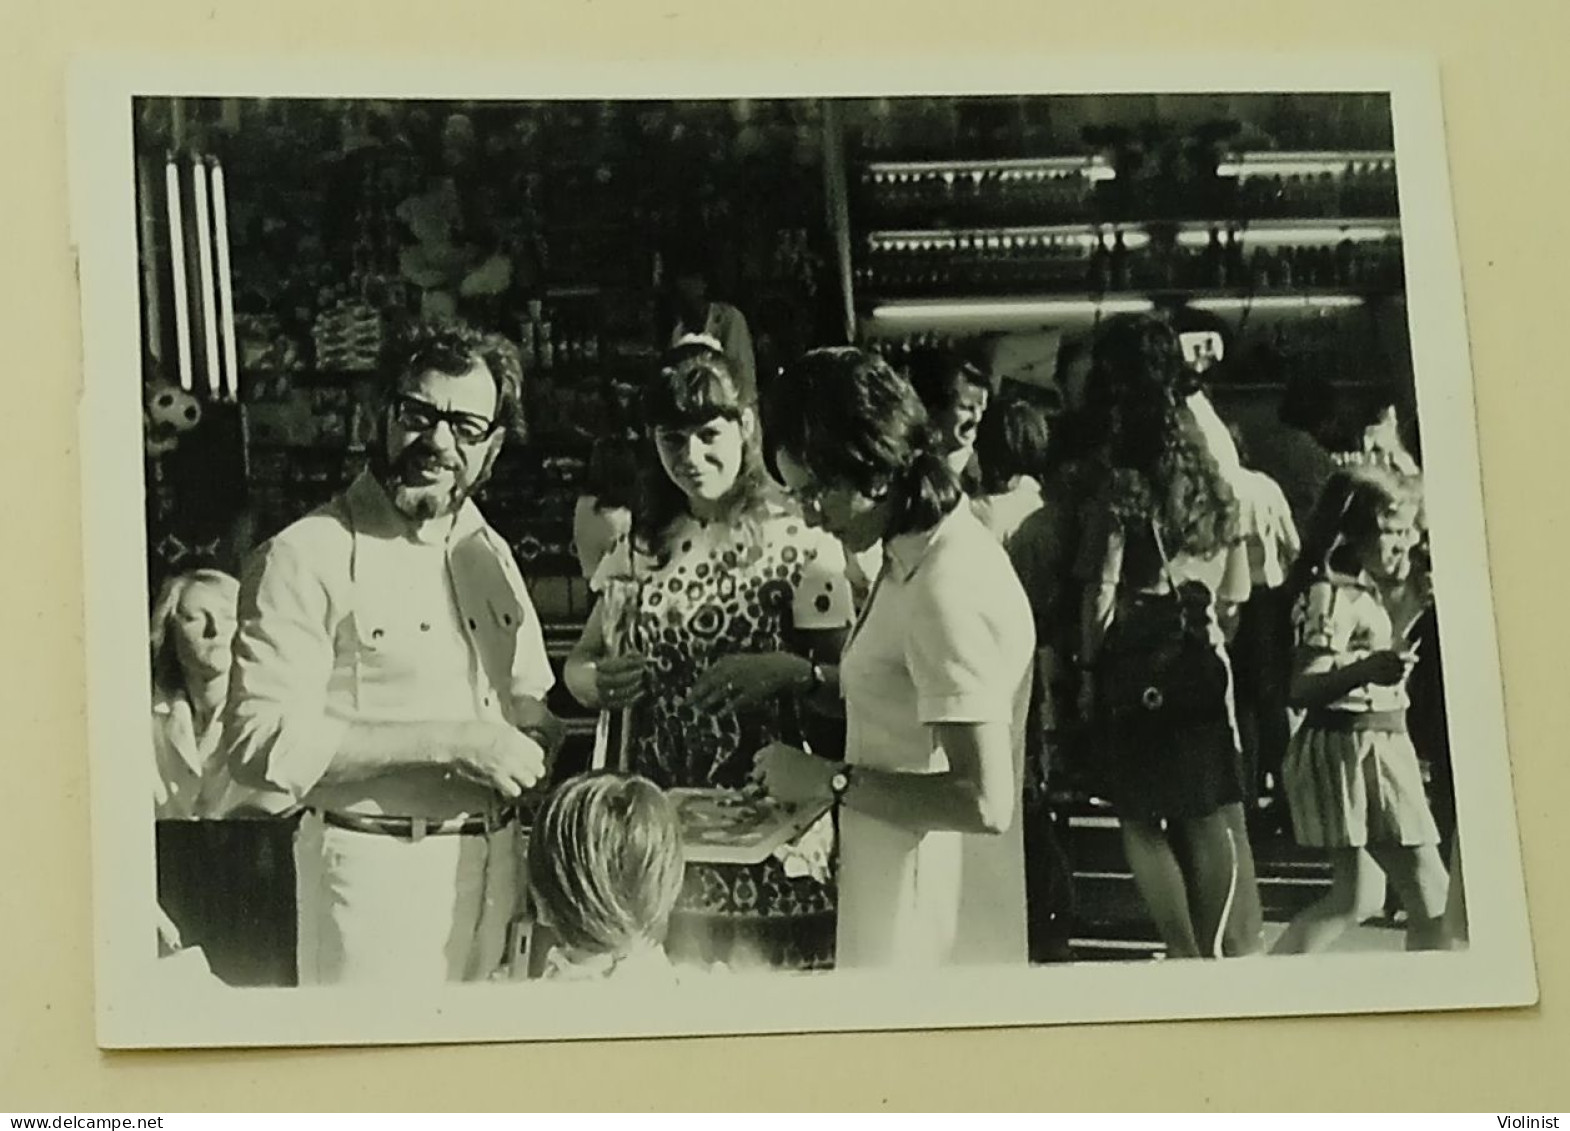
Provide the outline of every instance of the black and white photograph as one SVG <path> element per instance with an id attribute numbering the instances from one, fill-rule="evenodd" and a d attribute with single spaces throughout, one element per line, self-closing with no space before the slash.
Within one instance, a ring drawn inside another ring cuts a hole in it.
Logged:
<path id="1" fill-rule="evenodd" d="M 744 76 L 631 66 L 545 74 L 100 63 L 75 75 L 71 180 L 83 309 L 83 460 L 99 1040 L 105 1047 L 368 1043 L 971 1026 L 1505 1006 L 1535 1001 L 1494 635 L 1464 316 L 1436 77 L 1427 66 L 1335 61 L 1042 61 L 936 69 L 796 67 Z"/>

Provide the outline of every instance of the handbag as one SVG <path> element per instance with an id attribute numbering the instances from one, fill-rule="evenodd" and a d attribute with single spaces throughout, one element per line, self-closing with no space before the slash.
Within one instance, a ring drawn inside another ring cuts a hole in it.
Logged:
<path id="1" fill-rule="evenodd" d="M 1229 681 L 1228 668 L 1210 634 L 1212 593 L 1201 581 L 1177 584 L 1158 527 L 1151 525 L 1167 582 L 1167 592 L 1141 594 L 1121 603 L 1097 664 L 1100 707 L 1112 721 L 1166 727 L 1224 719 Z"/>

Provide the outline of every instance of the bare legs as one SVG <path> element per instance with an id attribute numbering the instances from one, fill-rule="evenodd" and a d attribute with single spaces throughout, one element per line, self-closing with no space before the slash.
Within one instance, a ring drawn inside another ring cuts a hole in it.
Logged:
<path id="1" fill-rule="evenodd" d="M 1370 846 L 1369 852 L 1389 877 L 1408 914 L 1406 945 L 1407 950 L 1432 950 L 1449 948 L 1444 925 L 1444 916 L 1448 895 L 1448 875 L 1436 846 L 1413 847 Z"/>
<path id="2" fill-rule="evenodd" d="M 1265 952 L 1264 916 L 1244 807 L 1235 803 L 1222 809 L 1237 855 L 1237 872 L 1234 904 L 1224 924 L 1222 938 L 1224 955 L 1228 957 L 1255 955 Z"/>
<path id="3" fill-rule="evenodd" d="M 1321 951 L 1333 944 L 1347 929 L 1382 911 L 1385 888 L 1383 874 L 1370 856 L 1358 848 L 1331 849 L 1332 888 L 1324 897 L 1297 915 L 1272 949 L 1274 954 L 1300 954 Z"/>
<path id="4" fill-rule="evenodd" d="M 1171 822 L 1167 831 L 1151 821 L 1122 820 L 1123 841 L 1135 882 L 1165 944 L 1168 955 L 1174 958 L 1219 957 L 1223 950 L 1222 935 L 1231 913 L 1241 879 L 1240 857 L 1247 851 L 1246 837 L 1240 846 L 1232 831 L 1227 813 L 1223 810 L 1203 818 Z M 1174 851 L 1173 838 L 1181 838 L 1186 868 Z M 1247 870 L 1252 877 L 1251 856 Z"/>
<path id="5" fill-rule="evenodd" d="M 1469 933 L 1463 873 L 1461 864 L 1459 839 L 1452 840 L 1449 867 L 1449 888 L 1444 917 L 1445 932 L 1449 945 L 1453 949 L 1464 948 L 1468 945 Z"/>
<path id="6" fill-rule="evenodd" d="M 1444 949 L 1448 944 L 1443 920 L 1448 892 L 1448 877 L 1435 846 L 1372 846 L 1367 850 L 1344 848 L 1331 850 L 1332 889 L 1325 897 L 1298 915 L 1273 948 L 1273 954 L 1317 953 L 1329 947 L 1350 927 L 1379 913 L 1384 903 L 1384 879 L 1387 875 L 1408 914 L 1407 950 Z"/>
<path id="7" fill-rule="evenodd" d="M 1199 958 L 1200 950 L 1188 904 L 1185 878 L 1164 831 L 1157 824 L 1126 819 L 1121 822 L 1124 847 L 1136 885 L 1153 919 L 1170 958 Z"/>

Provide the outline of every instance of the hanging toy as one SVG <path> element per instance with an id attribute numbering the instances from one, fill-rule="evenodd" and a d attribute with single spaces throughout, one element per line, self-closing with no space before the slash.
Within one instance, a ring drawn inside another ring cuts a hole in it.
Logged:
<path id="1" fill-rule="evenodd" d="M 146 448 L 151 456 L 161 456 L 173 450 L 178 444 L 180 436 L 196 427 L 202 418 L 202 405 L 190 392 L 169 384 L 156 384 L 148 387 L 144 404 L 144 432 Z"/>

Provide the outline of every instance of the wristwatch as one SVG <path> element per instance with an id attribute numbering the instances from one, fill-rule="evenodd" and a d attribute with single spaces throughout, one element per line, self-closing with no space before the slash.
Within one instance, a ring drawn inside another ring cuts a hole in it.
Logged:
<path id="1" fill-rule="evenodd" d="M 833 800 L 837 804 L 841 803 L 852 782 L 853 767 L 849 764 L 841 764 L 829 781 Z"/>

